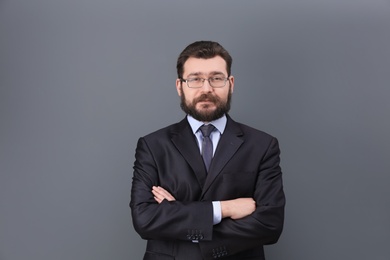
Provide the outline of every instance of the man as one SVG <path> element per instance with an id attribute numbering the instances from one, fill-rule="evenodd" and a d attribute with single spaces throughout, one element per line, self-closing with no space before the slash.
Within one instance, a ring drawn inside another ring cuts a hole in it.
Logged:
<path id="1" fill-rule="evenodd" d="M 222 46 L 215 42 L 199 41 L 191 44 L 185 48 L 178 58 L 176 88 L 181 100 L 181 107 L 188 116 L 180 122 L 166 127 L 139 139 L 136 150 L 130 205 L 132 211 L 133 225 L 141 237 L 148 240 L 144 259 L 162 259 L 191 260 L 220 258 L 227 259 L 264 259 L 263 245 L 276 243 L 283 229 L 285 199 L 283 190 L 278 143 L 275 138 L 265 133 L 233 121 L 228 114 L 231 98 L 234 88 L 234 78 L 231 74 L 232 58 Z M 209 128 L 211 133 L 206 133 L 204 125 Z"/>

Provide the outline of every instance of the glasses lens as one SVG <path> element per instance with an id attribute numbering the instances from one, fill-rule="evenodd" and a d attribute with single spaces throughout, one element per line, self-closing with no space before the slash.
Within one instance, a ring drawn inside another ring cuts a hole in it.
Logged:
<path id="1" fill-rule="evenodd" d="M 203 80 L 200 78 L 189 78 L 187 81 L 188 87 L 193 88 L 201 88 L 203 85 Z"/>
<path id="2" fill-rule="evenodd" d="M 216 88 L 225 86 L 227 78 L 226 80 L 226 78 L 218 77 L 214 77 L 209 79 L 211 86 Z"/>

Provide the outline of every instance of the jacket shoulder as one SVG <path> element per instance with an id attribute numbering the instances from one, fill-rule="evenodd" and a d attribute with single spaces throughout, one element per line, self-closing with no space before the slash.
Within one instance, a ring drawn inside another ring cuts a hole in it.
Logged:
<path id="1" fill-rule="evenodd" d="M 245 134 L 250 134 L 264 138 L 268 138 L 272 139 L 275 138 L 274 136 L 266 132 L 255 128 L 247 125 L 246 124 L 238 123 Z"/>
<path id="2" fill-rule="evenodd" d="M 246 137 L 260 138 L 263 139 L 276 139 L 275 137 L 270 134 L 266 132 L 255 128 L 250 126 L 249 125 L 234 121 L 234 120 L 229 117 L 228 123 L 228 127 L 230 125 L 232 130 L 238 133 L 242 132 L 241 133 L 242 135 Z"/>

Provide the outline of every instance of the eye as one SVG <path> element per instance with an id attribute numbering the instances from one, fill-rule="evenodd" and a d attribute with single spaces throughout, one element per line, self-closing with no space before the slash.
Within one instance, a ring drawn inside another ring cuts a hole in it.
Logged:
<path id="1" fill-rule="evenodd" d="M 217 77 L 213 77 L 210 79 L 214 82 L 224 81 L 223 80 L 225 79 L 221 76 L 215 76 Z"/>
<path id="2" fill-rule="evenodd" d="M 189 78 L 188 81 L 191 82 L 197 82 L 195 83 L 200 82 L 201 82 L 201 78 L 196 78 L 198 77 L 194 78 Z"/>

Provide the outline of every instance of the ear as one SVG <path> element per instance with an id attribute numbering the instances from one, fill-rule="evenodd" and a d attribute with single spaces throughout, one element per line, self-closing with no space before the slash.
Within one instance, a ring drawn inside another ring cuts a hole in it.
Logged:
<path id="1" fill-rule="evenodd" d="M 181 88 L 182 84 L 182 82 L 179 78 L 177 79 L 176 80 L 176 89 L 179 96 L 183 95 L 182 94 L 182 86 Z"/>
<path id="2" fill-rule="evenodd" d="M 234 87 L 234 77 L 232 76 L 229 77 L 229 82 L 231 87 L 230 88 L 231 93 L 233 93 Z"/>

